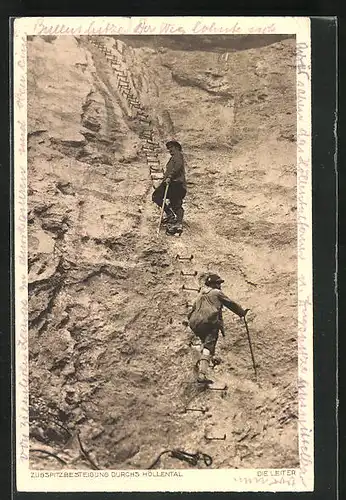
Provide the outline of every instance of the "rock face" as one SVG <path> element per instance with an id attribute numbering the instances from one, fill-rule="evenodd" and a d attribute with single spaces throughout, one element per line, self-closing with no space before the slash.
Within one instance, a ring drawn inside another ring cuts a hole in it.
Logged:
<path id="1" fill-rule="evenodd" d="M 163 449 L 203 450 L 213 457 L 213 468 L 290 467 L 298 465 L 297 414 L 296 168 L 295 163 L 295 40 L 275 40 L 248 47 L 248 39 L 225 54 L 224 38 L 214 50 L 209 36 L 199 49 L 162 40 L 155 50 L 144 36 L 135 41 L 96 36 L 98 45 L 88 38 L 61 37 L 32 37 L 28 42 L 28 184 L 30 399 L 31 440 L 34 449 L 38 442 L 63 455 L 71 468 L 90 467 L 78 451 L 77 433 L 99 468 L 146 468 Z M 226 337 L 219 340 L 218 352 L 224 362 L 214 369 L 215 382 L 229 386 L 226 393 L 197 391 L 193 382 L 196 351 L 190 346 L 191 332 L 182 323 L 195 292 L 182 292 L 182 285 L 195 287 L 198 280 L 180 273 L 215 271 L 225 278 L 224 291 L 243 306 L 250 308 L 249 323 L 260 382 L 256 384 L 243 323 L 230 312 L 225 312 Z M 151 201 L 154 164 L 160 170 L 166 159 L 164 142 L 173 137 L 182 143 L 188 167 L 189 190 L 185 206 L 186 229 L 180 239 L 156 235 L 159 214 Z M 54 458 L 31 453 L 32 468 L 61 468 Z M 161 459 L 161 467 L 176 468 L 190 466 L 166 456 Z M 206 414 L 183 411 L 188 404 L 210 408 Z M 204 432 L 227 436 L 226 441 L 205 441 Z M 192 261 L 177 261 L 176 255 L 194 255 Z"/>

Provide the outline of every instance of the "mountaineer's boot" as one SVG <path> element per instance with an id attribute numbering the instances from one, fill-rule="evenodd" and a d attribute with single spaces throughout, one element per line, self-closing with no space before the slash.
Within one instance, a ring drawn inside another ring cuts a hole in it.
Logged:
<path id="1" fill-rule="evenodd" d="M 172 223 L 174 224 L 169 223 L 166 229 L 166 233 L 171 235 L 180 234 L 182 233 L 183 229 L 182 224 L 180 223 Z"/>

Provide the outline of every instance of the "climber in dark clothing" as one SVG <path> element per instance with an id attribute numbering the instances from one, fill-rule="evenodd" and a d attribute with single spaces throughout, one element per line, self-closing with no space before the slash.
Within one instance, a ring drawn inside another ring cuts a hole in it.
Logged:
<path id="1" fill-rule="evenodd" d="M 171 157 L 166 166 L 166 170 L 161 183 L 154 191 L 152 197 L 153 202 L 162 207 L 166 185 L 168 184 L 167 199 L 168 203 L 164 208 L 166 216 L 164 223 L 167 223 L 167 232 L 174 234 L 182 231 L 182 223 L 184 214 L 183 205 L 183 200 L 186 194 L 185 164 L 181 145 L 176 141 L 170 141 L 165 144 L 171 156 Z"/>

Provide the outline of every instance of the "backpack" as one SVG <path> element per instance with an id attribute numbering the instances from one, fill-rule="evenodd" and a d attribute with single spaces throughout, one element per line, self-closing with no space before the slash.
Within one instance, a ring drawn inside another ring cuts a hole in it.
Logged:
<path id="1" fill-rule="evenodd" d="M 219 324 L 219 311 L 217 307 L 213 304 L 208 296 L 209 290 L 205 292 L 202 292 L 196 300 L 194 308 L 189 318 L 189 326 L 193 332 L 197 333 L 204 327 Z"/>

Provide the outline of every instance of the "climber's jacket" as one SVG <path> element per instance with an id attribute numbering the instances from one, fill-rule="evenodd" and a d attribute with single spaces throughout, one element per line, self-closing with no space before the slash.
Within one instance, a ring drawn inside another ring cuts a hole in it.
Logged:
<path id="1" fill-rule="evenodd" d="M 178 182 L 182 184 L 185 189 L 186 189 L 185 167 L 185 163 L 183 155 L 180 151 L 175 151 L 168 162 L 166 166 L 166 170 L 163 177 L 163 182 L 169 178 L 173 182 Z"/>
<path id="2" fill-rule="evenodd" d="M 245 315 L 245 310 L 239 305 L 224 294 L 220 289 L 212 288 L 205 286 L 203 288 L 193 304 L 191 310 L 188 315 L 191 325 L 196 323 L 203 324 L 218 325 L 220 329 L 223 329 L 222 308 L 226 307 L 236 314 L 241 317 Z M 195 320 L 193 320 L 193 316 L 195 316 Z"/>

